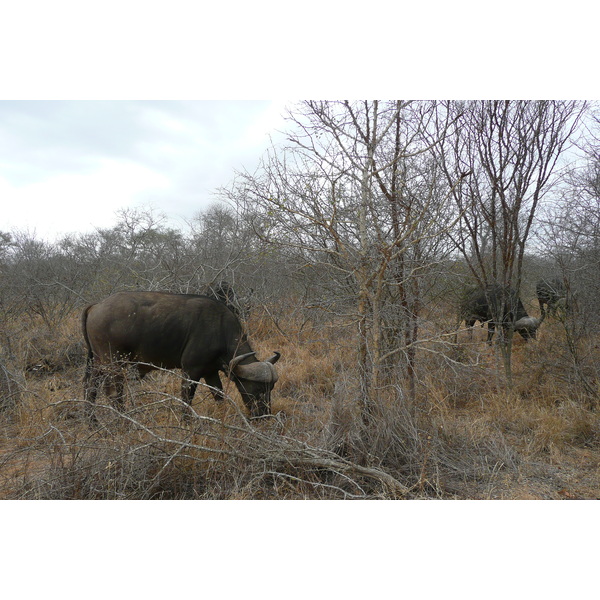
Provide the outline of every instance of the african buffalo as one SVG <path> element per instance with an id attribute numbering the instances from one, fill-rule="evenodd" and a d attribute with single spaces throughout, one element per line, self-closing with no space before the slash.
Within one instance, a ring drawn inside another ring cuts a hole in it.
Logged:
<path id="1" fill-rule="evenodd" d="M 536 333 L 543 320 L 545 315 L 539 319 L 529 316 L 515 290 L 498 285 L 489 285 L 484 288 L 473 289 L 466 294 L 460 306 L 459 322 L 464 320 L 467 327 L 473 327 L 477 321 L 488 324 L 487 341 L 491 345 L 496 325 L 500 326 L 506 331 L 511 328 L 518 332 L 525 340 L 536 337 Z"/>
<path id="2" fill-rule="evenodd" d="M 202 377 L 211 388 L 215 401 L 223 398 L 222 386 L 218 371 L 223 371 L 235 383 L 252 417 L 270 415 L 270 393 L 278 377 L 274 365 L 281 355 L 277 352 L 265 362 L 258 361 L 243 331 L 238 317 L 222 303 L 206 296 L 176 294 L 157 292 L 120 292 L 85 308 L 82 317 L 83 335 L 88 348 L 87 364 L 84 379 L 85 399 L 95 403 L 102 373 L 102 367 L 111 363 L 135 362 L 141 378 L 154 368 L 179 369 L 183 371 L 182 397 L 190 406 L 199 381 Z M 115 377 L 116 401 L 123 406 L 124 369 L 119 369 Z"/>
<path id="3" fill-rule="evenodd" d="M 562 277 L 556 277 L 540 280 L 536 285 L 536 293 L 540 307 L 541 314 L 545 316 L 546 312 L 545 307 L 547 307 L 549 313 L 554 315 L 559 308 L 567 309 L 567 295 L 564 283 Z"/>

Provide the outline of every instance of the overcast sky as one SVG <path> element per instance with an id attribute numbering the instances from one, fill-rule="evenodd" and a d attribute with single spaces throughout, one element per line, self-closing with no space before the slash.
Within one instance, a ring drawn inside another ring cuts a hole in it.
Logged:
<path id="1" fill-rule="evenodd" d="M 116 212 L 124 208 L 148 206 L 168 216 L 174 224 L 182 223 L 213 202 L 216 188 L 230 184 L 237 170 L 253 170 L 278 130 L 285 128 L 284 115 L 285 103 L 275 101 L 0 101 L 0 197 L 2 201 L 2 230 L 26 230 L 45 240 L 66 233 L 89 231 L 116 223 Z"/>
<path id="2" fill-rule="evenodd" d="M 277 5 L 277 24 L 271 2 L 221 4 L 199 8 L 192 2 L 172 0 L 168 4 L 107 0 L 91 11 L 87 3 L 59 0 L 53 3 L 24 1 L 7 4 L 0 27 L 0 231 L 28 230 L 43 238 L 113 225 L 119 209 L 150 206 L 180 224 L 211 203 L 217 188 L 231 183 L 235 170 L 253 170 L 277 130 L 285 129 L 283 101 L 192 100 L 196 98 L 370 98 L 596 98 L 595 90 L 596 24 L 583 7 L 561 14 L 519 6 L 520 27 L 529 32 L 515 44 L 488 44 L 492 23 L 501 37 L 514 20 L 513 11 L 500 11 L 471 1 L 476 10 L 456 10 L 455 4 L 439 2 L 433 20 L 431 10 L 403 7 L 402 48 L 418 48 L 408 59 L 400 57 L 397 20 L 382 18 L 376 27 L 365 28 L 363 11 L 346 9 L 341 27 L 340 2 L 304 4 L 301 11 L 292 3 L 285 9 Z M 547 44 L 547 38 L 559 27 L 561 44 Z M 471 28 L 466 17 L 476 15 L 485 25 Z M 450 23 L 455 18 L 467 34 L 460 35 Z M 417 25 L 428 21 L 427 36 Z M 163 101 L 159 98 L 191 98 L 184 101 Z M 544 47 L 543 60 L 534 59 Z M 130 100 L 150 97 L 156 101 Z"/>

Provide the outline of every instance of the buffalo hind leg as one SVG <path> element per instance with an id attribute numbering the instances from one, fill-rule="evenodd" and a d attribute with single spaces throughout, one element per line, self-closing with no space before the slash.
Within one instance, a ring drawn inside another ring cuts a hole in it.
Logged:
<path id="1" fill-rule="evenodd" d="M 101 383 L 101 373 L 100 369 L 88 361 L 85 372 L 83 381 L 84 385 L 84 395 L 85 407 L 84 409 L 85 415 L 92 424 L 97 425 L 98 423 L 95 413 L 95 408 L 96 400 Z"/>
<path id="2" fill-rule="evenodd" d="M 106 371 L 107 366 L 95 365 L 89 361 L 84 376 L 84 388 L 85 412 L 86 416 L 92 424 L 97 425 L 98 421 L 95 414 L 96 402 L 99 391 L 104 388 L 106 394 L 109 395 L 109 388 L 113 388 L 110 395 L 111 402 L 116 409 L 120 411 L 124 410 L 124 391 L 125 373 L 123 369 L 114 365 L 107 367 L 110 369 L 108 373 Z"/>
<path id="3" fill-rule="evenodd" d="M 122 412 L 125 406 L 124 397 L 124 393 L 126 373 L 126 368 L 123 364 L 117 363 L 112 363 L 103 366 L 102 370 L 104 373 L 102 386 L 105 394 L 114 408 Z M 101 387 L 98 384 L 97 388 Z"/>
<path id="4" fill-rule="evenodd" d="M 114 407 L 121 412 L 125 409 L 124 395 L 125 375 L 125 371 L 123 367 L 117 367 L 117 371 L 112 375 L 112 379 L 114 387 L 114 393 L 111 399 Z"/>

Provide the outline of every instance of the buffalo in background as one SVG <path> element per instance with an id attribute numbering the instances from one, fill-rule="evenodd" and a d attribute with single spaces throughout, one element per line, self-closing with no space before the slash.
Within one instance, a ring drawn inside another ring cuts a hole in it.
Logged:
<path id="1" fill-rule="evenodd" d="M 512 328 L 526 340 L 536 337 L 537 330 L 544 319 L 544 313 L 540 319 L 528 315 L 519 297 L 515 290 L 497 284 L 493 284 L 485 287 L 472 289 L 466 293 L 461 303 L 459 313 L 459 324 L 464 320 L 467 327 L 474 327 L 476 322 L 487 323 L 487 343 L 491 344 L 496 326 L 502 327 L 505 332 Z"/>
<path id="2" fill-rule="evenodd" d="M 555 315 L 558 310 L 568 311 L 567 292 L 563 279 L 559 277 L 541 279 L 536 285 L 536 294 L 539 304 L 541 313 L 544 317 L 546 314 Z"/>

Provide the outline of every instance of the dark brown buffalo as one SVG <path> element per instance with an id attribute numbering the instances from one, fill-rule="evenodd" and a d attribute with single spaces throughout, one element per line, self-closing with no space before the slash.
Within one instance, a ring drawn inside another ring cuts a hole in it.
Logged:
<path id="1" fill-rule="evenodd" d="M 209 385 L 216 400 L 223 399 L 222 386 L 218 372 L 222 371 L 234 381 L 252 417 L 270 415 L 270 393 L 278 378 L 274 365 L 281 355 L 277 352 L 265 362 L 258 361 L 243 331 L 238 317 L 222 303 L 204 296 L 175 294 L 156 292 L 120 292 L 98 303 L 86 307 L 82 316 L 83 335 L 88 348 L 87 366 L 84 379 L 85 399 L 93 403 L 97 395 L 104 365 L 135 362 L 141 377 L 155 368 L 173 369 L 178 367 L 183 371 L 182 399 L 190 405 L 199 382 L 202 378 Z M 114 378 L 117 404 L 123 405 L 124 372 L 120 368 Z"/>
<path id="2" fill-rule="evenodd" d="M 568 306 L 566 288 L 562 277 L 555 277 L 553 278 L 543 279 L 537 282 L 536 287 L 536 293 L 542 315 L 546 314 L 545 307 L 550 315 L 555 315 L 559 309 L 567 310 Z"/>
<path id="3" fill-rule="evenodd" d="M 501 327 L 505 332 L 509 329 L 516 331 L 526 340 L 536 337 L 537 330 L 545 318 L 544 313 L 540 319 L 528 315 L 516 291 L 512 289 L 495 284 L 491 284 L 483 288 L 475 288 L 468 291 L 463 298 L 459 312 L 459 323 L 464 320 L 467 327 L 471 327 L 470 334 L 476 322 L 487 323 L 487 342 L 491 345 L 496 326 Z"/>

